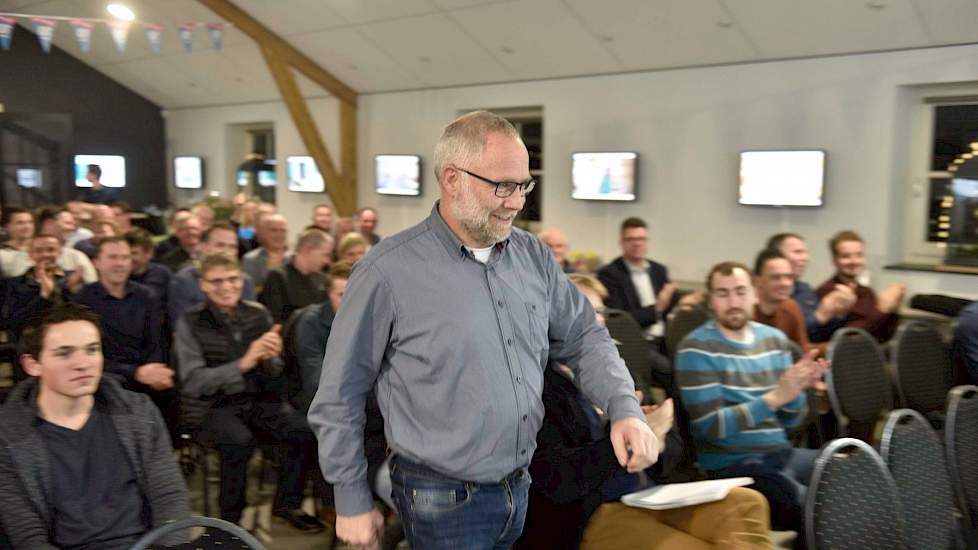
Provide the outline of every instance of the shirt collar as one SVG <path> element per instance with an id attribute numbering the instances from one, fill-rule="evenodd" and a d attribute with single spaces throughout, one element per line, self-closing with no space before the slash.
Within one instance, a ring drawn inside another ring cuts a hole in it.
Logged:
<path id="1" fill-rule="evenodd" d="M 463 243 L 447 224 L 444 220 L 439 211 L 440 200 L 435 202 L 427 222 L 427 227 L 431 230 L 446 249 L 447 253 L 455 260 L 460 261 L 470 254 Z M 509 243 L 509 236 L 507 239 L 495 244 L 495 250 L 501 253 Z"/>
<path id="2" fill-rule="evenodd" d="M 626 261 L 623 257 L 623 261 L 627 269 L 631 273 L 645 273 L 648 267 L 648 260 L 643 260 L 643 264 L 642 267 L 637 267 L 627 260 Z"/>
<path id="3" fill-rule="evenodd" d="M 97 293 L 100 298 L 104 298 L 109 297 L 116 298 L 110 294 L 100 280 L 94 285 Z M 123 298 L 127 297 L 134 292 L 134 284 L 131 280 L 127 280 L 125 287 L 125 292 Z"/>

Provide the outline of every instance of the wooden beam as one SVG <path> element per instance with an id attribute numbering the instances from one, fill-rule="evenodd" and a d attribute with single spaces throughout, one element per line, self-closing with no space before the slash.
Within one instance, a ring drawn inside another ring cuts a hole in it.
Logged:
<path id="1" fill-rule="evenodd" d="M 345 186 L 353 192 L 355 201 L 357 190 L 357 175 L 358 135 L 357 106 L 340 102 L 340 125 L 341 147 L 340 167 Z"/>
<path id="2" fill-rule="evenodd" d="M 356 106 L 357 93 L 339 79 L 321 67 L 313 61 L 229 0 L 198 0 L 199 2 L 249 36 L 262 48 L 272 47 L 281 51 L 285 60 L 291 65 L 336 97 L 342 102 Z"/>
<path id="3" fill-rule="evenodd" d="M 324 179 L 326 190 L 340 216 L 350 216 L 357 210 L 356 187 L 347 183 L 337 171 L 325 144 L 303 98 L 283 52 L 271 44 L 260 44 L 261 51 L 306 148 L 315 161 Z M 341 160 L 345 160 L 347 143 L 342 143 L 343 153 Z M 341 109 L 341 122 L 348 117 L 343 115 L 348 109 Z M 357 111 L 353 106 L 353 119 Z M 340 106 L 347 106 L 342 101 Z"/>

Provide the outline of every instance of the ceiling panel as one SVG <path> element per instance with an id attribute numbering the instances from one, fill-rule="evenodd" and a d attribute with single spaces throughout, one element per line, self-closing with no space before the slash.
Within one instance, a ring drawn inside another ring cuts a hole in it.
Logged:
<path id="1" fill-rule="evenodd" d="M 446 10 L 451 10 L 465 8 L 482 5 L 504 3 L 512 3 L 519 0 L 431 0 L 439 9 Z"/>
<path id="2" fill-rule="evenodd" d="M 372 0 L 368 1 L 356 0 L 319 0 L 351 23 L 362 23 L 407 17 L 436 12 L 439 8 L 430 0 Z"/>
<path id="3" fill-rule="evenodd" d="M 362 33 L 402 67 L 418 78 L 423 84 L 431 86 L 445 86 L 461 82 L 474 83 L 510 80 L 515 79 L 515 74 L 508 70 L 444 14 L 431 15 L 370 24 L 359 27 Z"/>
<path id="4" fill-rule="evenodd" d="M 909 0 L 889 0 L 870 3 L 851 0 L 822 0 L 815 2 L 808 0 L 721 0 L 731 12 L 736 23 L 741 26 L 764 58 L 778 58 L 920 46 L 928 44 L 925 28 L 914 12 Z M 871 9 L 870 4 L 881 4 L 884 9 Z"/>
<path id="5" fill-rule="evenodd" d="M 377 91 L 422 86 L 422 82 L 403 69 L 389 56 L 368 40 L 357 29 L 337 29 L 293 37 L 290 41 L 307 55 L 346 84 L 361 92 Z"/>
<path id="6" fill-rule="evenodd" d="M 531 2 L 496 4 L 453 12 L 447 16 L 456 21 L 470 36 L 477 40 L 518 78 L 523 79 L 619 71 L 624 68 L 581 23 L 560 0 L 538 0 Z"/>
<path id="7" fill-rule="evenodd" d="M 235 4 L 248 13 L 274 32 L 282 36 L 304 33 L 343 26 L 349 23 L 340 13 L 334 10 L 321 0 L 281 0 L 273 2 L 266 0 L 235 0 Z"/>
<path id="8" fill-rule="evenodd" d="M 928 30 L 929 37 L 934 44 L 942 44 L 968 42 L 974 42 L 978 33 L 978 1 L 972 0 L 911 0 L 911 3 Z"/>
<path id="9" fill-rule="evenodd" d="M 668 0 L 653 2 L 642 0 L 614 0 L 598 3 L 588 0 L 564 0 L 587 28 L 630 70 L 705 64 L 751 59 L 755 57 L 755 52 L 739 30 L 730 26 L 720 26 L 731 23 L 728 14 L 716 0 Z"/>

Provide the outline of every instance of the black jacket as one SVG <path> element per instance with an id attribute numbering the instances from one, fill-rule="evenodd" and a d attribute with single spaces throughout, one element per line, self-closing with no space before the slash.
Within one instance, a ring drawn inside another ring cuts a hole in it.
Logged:
<path id="1" fill-rule="evenodd" d="M 630 270 L 621 256 L 599 269 L 597 276 L 610 293 L 605 302 L 606 307 L 625 311 L 635 319 L 643 329 L 656 323 L 660 318 L 655 306 L 642 307 L 636 290 L 632 282 Z M 649 260 L 647 270 L 651 280 L 654 292 L 657 297 L 664 286 L 670 281 L 665 265 Z M 668 313 L 678 300 L 678 293 L 674 293 L 671 302 L 663 313 Z"/>
<path id="2" fill-rule="evenodd" d="M 590 421 L 579 400 L 579 391 L 573 382 L 550 366 L 546 369 L 542 397 L 545 408 L 545 417 L 537 438 L 537 447 L 529 468 L 532 481 L 529 493 L 529 504 L 523 534 L 513 549 L 578 549 L 587 522 L 596 509 L 602 504 L 602 485 L 620 469 L 608 434 L 597 440 L 593 438 L 589 426 Z M 675 429 L 667 435 L 667 444 L 657 463 L 645 472 L 655 481 L 663 482 L 682 458 L 682 441 Z"/>
<path id="3" fill-rule="evenodd" d="M 46 446 L 38 428 L 38 412 L 36 404 L 38 382 L 32 378 L 21 382 L 12 392 L 0 413 L 0 495 L 0 523 L 13 548 L 56 549 L 49 540 L 54 524 L 51 501 L 58 496 L 51 494 L 50 466 Z M 103 376 L 96 396 L 106 407 L 132 468 L 151 515 L 150 522 L 153 528 L 190 516 L 189 498 L 184 480 L 177 465 L 166 426 L 152 401 L 145 395 L 123 390 L 116 380 Z M 187 541 L 186 533 L 181 532 L 164 539 L 163 544 L 171 545 Z"/>

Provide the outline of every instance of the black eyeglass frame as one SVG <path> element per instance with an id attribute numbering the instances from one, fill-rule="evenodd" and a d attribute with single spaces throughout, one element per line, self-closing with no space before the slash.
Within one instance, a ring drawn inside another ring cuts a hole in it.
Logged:
<path id="1" fill-rule="evenodd" d="M 457 166 L 455 166 L 456 169 L 485 183 L 495 186 L 494 191 L 495 196 L 502 198 L 507 198 L 512 196 L 519 188 L 523 197 L 527 196 L 535 188 L 536 182 L 531 176 L 526 182 L 495 181 L 480 175 Z M 503 194 L 501 194 L 500 189 L 503 189 Z"/>

